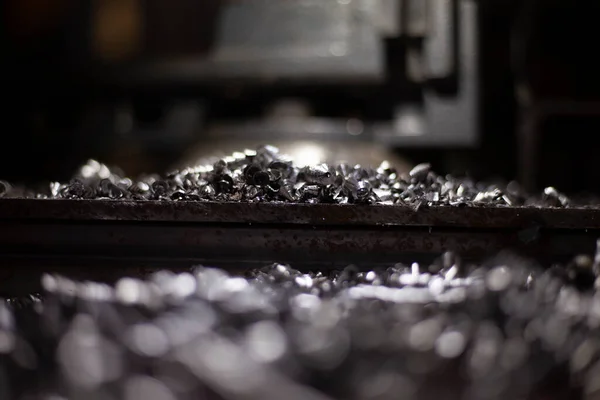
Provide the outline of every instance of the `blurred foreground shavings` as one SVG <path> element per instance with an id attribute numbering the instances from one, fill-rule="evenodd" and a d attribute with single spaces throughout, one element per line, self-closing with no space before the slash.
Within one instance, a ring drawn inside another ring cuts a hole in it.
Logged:
<path id="1" fill-rule="evenodd" d="M 124 277 L 113 286 L 90 282 L 78 282 L 54 275 L 43 276 L 43 294 L 5 301 L 0 308 L 0 399 L 147 399 L 158 400 L 215 398 L 224 399 L 504 399 L 529 398 L 560 399 L 595 398 L 600 388 L 597 330 L 600 326 L 600 292 L 596 291 L 600 260 L 584 255 L 574 258 L 571 264 L 542 269 L 516 256 L 502 254 L 482 265 L 466 265 L 455 254 L 447 253 L 431 265 L 395 265 L 386 269 L 363 271 L 351 266 L 326 276 L 318 272 L 304 273 L 279 264 L 248 272 L 246 277 L 232 276 L 222 270 L 200 267 L 182 273 L 156 272 L 144 280 Z"/>

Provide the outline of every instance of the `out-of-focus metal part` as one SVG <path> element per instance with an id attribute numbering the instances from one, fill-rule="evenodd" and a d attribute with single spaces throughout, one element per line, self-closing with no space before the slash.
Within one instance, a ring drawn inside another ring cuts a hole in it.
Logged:
<path id="1" fill-rule="evenodd" d="M 421 136 L 426 134 L 427 126 L 423 109 L 415 105 L 408 105 L 406 106 L 398 107 L 395 114 L 394 121 L 395 122 L 394 131 L 401 132 L 405 136 Z"/>
<path id="2" fill-rule="evenodd" d="M 306 118 L 311 117 L 312 113 L 310 105 L 300 99 L 286 98 L 276 102 L 266 109 L 267 118 L 272 121 L 284 120 L 290 118 Z"/>
<path id="3" fill-rule="evenodd" d="M 404 22 L 405 32 L 408 36 L 415 37 L 424 37 L 428 35 L 429 29 L 429 5 L 427 0 L 404 0 L 405 12 L 404 14 L 405 18 Z"/>
<path id="4" fill-rule="evenodd" d="M 366 125 L 362 130 L 349 132 L 348 125 L 350 120 L 346 119 L 333 119 L 314 117 L 301 118 L 290 117 L 274 120 L 268 119 L 250 120 L 243 122 L 222 122 L 216 123 L 208 127 L 207 133 L 211 140 L 220 138 L 229 139 L 244 139 L 251 138 L 259 141 L 274 137 L 281 139 L 294 140 L 302 140 L 319 139 L 323 140 L 332 139 L 339 139 L 358 140 L 360 135 L 364 138 L 368 138 L 371 132 Z"/>
<path id="5" fill-rule="evenodd" d="M 470 0 L 458 0 L 457 4 L 451 0 L 432 0 L 430 10 L 433 19 L 429 22 L 436 27 L 424 41 L 424 49 L 410 48 L 407 57 L 409 64 L 408 71 L 414 81 L 430 81 L 434 79 L 444 79 L 453 76 L 458 80 L 456 95 L 442 95 L 425 83 L 423 104 L 400 104 L 391 123 L 370 122 L 342 120 L 310 117 L 308 112 L 300 118 L 259 119 L 240 122 L 214 123 L 207 129 L 212 141 L 218 138 L 252 138 L 271 141 L 275 138 L 317 140 L 330 139 L 344 141 L 353 141 L 351 135 L 358 136 L 360 140 L 376 142 L 385 146 L 471 146 L 477 144 L 478 122 L 478 83 L 476 27 L 477 23 L 477 5 Z M 350 129 L 355 133 L 349 135 L 349 125 L 355 128 L 360 125 L 360 129 Z M 233 147 L 221 142 L 228 149 Z"/>
<path id="6" fill-rule="evenodd" d="M 208 126 L 204 134 L 205 138 L 187 152 L 177 165 L 177 168 L 196 164 L 203 160 L 219 155 L 224 156 L 242 148 L 254 148 L 262 142 L 267 142 L 279 148 L 284 153 L 290 156 L 300 165 L 314 165 L 324 162 L 333 163 L 342 161 L 369 166 L 376 166 L 385 159 L 401 171 L 410 171 L 410 165 L 387 147 L 373 141 L 373 125 L 357 118 L 321 118 L 312 116 L 309 105 L 298 99 L 283 99 L 268 107 L 265 118 L 238 122 L 216 122 Z"/>
<path id="7" fill-rule="evenodd" d="M 218 89 L 219 93 L 227 92 L 228 85 L 243 88 L 246 83 L 253 88 L 280 82 L 285 91 L 296 84 L 307 83 L 313 85 L 385 83 L 386 70 L 383 38 L 401 34 L 409 36 L 406 55 L 408 77 L 417 88 L 422 87 L 422 101 L 409 104 L 400 92 L 386 107 L 398 105 L 393 120 L 365 121 L 356 119 L 317 117 L 312 115 L 310 107 L 301 110 L 292 104 L 277 105 L 268 116 L 256 115 L 246 120 L 210 120 L 205 130 L 200 128 L 202 145 L 190 152 L 207 155 L 217 147 L 236 149 L 228 141 L 248 140 L 254 146 L 258 141 L 283 143 L 289 140 L 315 141 L 328 140 L 338 149 L 343 142 L 376 142 L 370 148 L 418 146 L 432 147 L 457 146 L 473 146 L 478 142 L 477 117 L 478 83 L 476 33 L 477 17 L 476 4 L 471 0 L 302 0 L 290 2 L 275 2 L 264 0 L 240 0 L 222 5 L 214 53 L 193 59 L 172 59 L 143 65 L 117 77 L 123 83 L 180 84 Z M 449 79 L 458 90 L 455 94 L 441 94 L 433 81 Z M 352 149 L 342 156 L 368 165 L 371 152 L 356 152 Z M 378 150 L 373 162 L 393 157 Z M 269 93 L 268 101 L 278 97 L 277 92 Z M 167 142 L 171 134 L 163 135 Z M 239 99 L 245 97 L 240 90 Z"/>
<path id="8" fill-rule="evenodd" d="M 457 72 L 459 80 L 458 89 L 456 95 L 450 98 L 439 95 L 430 90 L 425 90 L 425 106 L 427 114 L 427 120 L 431 127 L 431 132 L 436 143 L 440 145 L 476 145 L 478 140 L 478 112 L 479 82 L 477 40 L 477 6 L 473 0 L 461 0 L 459 4 L 458 37 L 458 44 L 459 63 Z"/>
<path id="9" fill-rule="evenodd" d="M 424 45 L 425 58 L 426 66 L 425 67 L 428 78 L 445 78 L 454 73 L 456 69 L 456 65 L 454 41 L 454 28 L 455 24 L 453 12 L 454 5 L 456 4 L 454 0 L 429 0 L 430 6 L 430 23 L 429 34 Z"/>
<path id="10" fill-rule="evenodd" d="M 372 0 L 362 2 L 372 13 L 374 24 L 384 36 L 393 37 L 400 35 L 402 32 L 402 16 L 403 0 Z"/>
<path id="11" fill-rule="evenodd" d="M 136 70 L 126 79 L 164 79 L 175 81 L 195 82 L 216 79 L 262 79 L 266 80 L 289 79 L 315 82 L 321 80 L 382 80 L 384 71 L 382 44 L 370 13 L 360 4 L 369 0 L 339 1 L 301 0 L 290 2 L 274 2 L 266 0 L 246 0 L 227 3 L 222 11 L 214 52 L 209 58 L 180 60 L 154 63 Z"/>
<path id="12" fill-rule="evenodd" d="M 406 127 L 411 127 L 415 124 L 402 122 L 406 115 L 406 105 L 399 106 L 395 124 L 379 124 L 374 129 L 375 140 L 379 142 L 397 146 L 472 146 L 478 143 L 478 83 L 479 77 L 477 65 L 477 5 L 471 0 L 458 0 L 457 26 L 451 29 L 458 29 L 458 63 L 457 68 L 458 82 L 457 93 L 452 96 L 443 96 L 439 94 L 431 87 L 425 87 L 423 104 L 412 108 L 422 109 L 424 126 L 423 134 L 416 134 L 414 129 L 401 130 Z M 433 35 L 432 40 L 440 40 L 441 35 Z M 433 43 L 433 49 L 444 45 Z M 430 58 L 427 64 L 432 65 L 432 61 Z M 433 65 L 436 66 L 436 60 Z"/>
<path id="13" fill-rule="evenodd" d="M 286 124 L 274 124 L 270 127 L 263 123 L 259 125 L 248 124 L 248 131 L 244 131 L 243 126 L 236 124 L 230 127 L 225 126 L 215 127 L 214 136 L 209 140 L 204 141 L 188 151 L 184 156 L 174 167 L 179 168 L 191 165 L 199 164 L 216 156 L 224 156 L 242 148 L 254 148 L 259 144 L 262 136 L 266 142 L 268 136 L 265 132 L 272 132 L 274 138 L 276 132 L 280 132 L 278 140 L 268 139 L 269 143 L 279 148 L 281 152 L 293 158 L 298 165 L 314 165 L 324 162 L 331 163 L 345 161 L 349 163 L 375 167 L 380 164 L 382 160 L 387 160 L 400 171 L 409 171 L 411 167 L 410 163 L 400 157 L 385 146 L 371 141 L 357 139 L 355 136 L 368 133 L 364 132 L 368 127 L 360 120 L 333 121 L 329 120 L 320 121 L 316 119 L 295 122 L 290 121 Z M 235 139 L 229 138 L 226 134 L 220 135 L 220 131 L 231 133 L 238 131 L 247 133 L 244 139 L 237 135 Z"/>
<path id="14" fill-rule="evenodd" d="M 406 67 L 408 76 L 411 81 L 417 83 L 423 83 L 426 78 L 425 73 L 425 65 L 424 61 L 423 52 L 421 48 L 417 47 L 410 47 L 407 49 L 406 60 Z"/>

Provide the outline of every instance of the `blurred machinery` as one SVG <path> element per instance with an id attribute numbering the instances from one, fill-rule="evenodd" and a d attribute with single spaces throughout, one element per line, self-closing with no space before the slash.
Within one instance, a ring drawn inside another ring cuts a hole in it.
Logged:
<path id="1" fill-rule="evenodd" d="M 37 117 L 31 121 L 40 125 L 54 113 L 71 114 L 70 147 L 81 152 L 114 156 L 116 152 L 147 153 L 156 162 L 161 153 L 180 153 L 194 144 L 190 157 L 239 147 L 239 141 L 266 142 L 297 140 L 337 143 L 323 148 L 327 158 L 339 158 L 338 149 L 361 143 L 348 157 L 367 163 L 362 151 L 365 144 L 375 149 L 375 161 L 392 148 L 451 147 L 474 147 L 478 142 L 478 70 L 476 37 L 477 11 L 474 1 L 464 0 L 403 1 L 399 0 L 305 0 L 275 3 L 262 0 L 226 1 L 180 1 L 176 7 L 157 1 L 108 1 L 61 2 L 63 9 L 54 11 L 55 33 L 57 43 L 49 68 L 28 64 L 35 69 L 23 74 L 22 59 L 15 58 L 13 77 L 36 89 L 40 95 L 20 91 L 18 97 L 29 105 L 34 104 Z M 23 4 L 13 2 L 13 17 L 30 13 Z M 52 110 L 60 102 L 61 111 Z M 65 126 L 58 128 L 64 136 Z M 131 166 L 134 171 L 145 167 Z"/>
<path id="2" fill-rule="evenodd" d="M 589 164 L 595 143 L 586 133 L 595 127 L 599 92 L 593 83 L 596 65 L 582 39 L 593 36 L 598 8 L 594 1 L 356 0 L 302 0 L 279 2 L 260 0 L 182 0 L 166 4 L 157 0 L 115 0 L 57 1 L 48 6 L 36 0 L 5 1 L 3 32 L 8 40 L 5 81 L 12 101 L 6 110 L 6 120 L 17 129 L 12 152 L 20 160 L 3 160 L 0 170 L 7 179 L 32 181 L 67 176 L 90 155 L 120 165 L 133 174 L 146 170 L 160 170 L 222 150 L 227 153 L 243 144 L 276 143 L 297 153 L 296 141 L 318 143 L 325 159 L 347 158 L 363 163 L 390 157 L 393 149 L 410 161 L 432 161 L 437 170 L 469 172 L 480 178 L 495 175 L 510 179 L 518 176 L 531 189 L 552 183 L 568 191 L 594 190 L 594 168 Z M 565 141 L 565 130 L 585 132 L 580 139 Z M 581 178 L 583 168 L 592 179 Z"/>
<path id="3" fill-rule="evenodd" d="M 139 84 L 195 86 L 213 90 L 205 98 L 213 114 L 207 122 L 206 134 L 209 138 L 268 139 L 285 137 L 322 139 L 359 137 L 363 140 L 398 146 L 433 145 L 473 145 L 477 143 L 476 114 L 477 78 L 475 36 L 475 5 L 467 1 L 434 0 L 429 2 L 385 0 L 324 1 L 304 0 L 296 2 L 243 1 L 223 4 L 212 49 L 207 55 L 150 62 L 122 70 L 110 75 L 121 87 Z M 401 38 L 402 45 L 394 42 Z"/>

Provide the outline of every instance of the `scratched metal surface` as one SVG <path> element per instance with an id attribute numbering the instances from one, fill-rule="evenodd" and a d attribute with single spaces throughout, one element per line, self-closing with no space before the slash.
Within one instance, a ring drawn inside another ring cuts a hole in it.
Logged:
<path id="1" fill-rule="evenodd" d="M 515 228 L 522 229 L 534 226 L 555 229 L 600 229 L 600 208 L 557 208 L 478 206 L 454 207 L 444 206 L 422 207 L 417 210 L 407 206 L 389 205 L 355 205 L 256 203 L 193 202 L 101 200 L 31 199 L 0 199 L 0 221 L 31 221 L 35 220 L 60 221 L 113 221 L 177 223 L 273 224 L 397 226 L 446 227 L 501 229 Z"/>
<path id="2" fill-rule="evenodd" d="M 125 274 L 141 275 L 158 268 L 184 268 L 200 264 L 215 266 L 235 271 L 261 266 L 274 261 L 292 263 L 299 268 L 328 270 L 354 263 L 362 268 L 371 268 L 403 260 L 429 260 L 448 250 L 456 251 L 466 259 L 478 260 L 507 249 L 541 260 L 554 261 L 568 258 L 573 254 L 593 251 L 600 232 L 600 211 L 596 209 L 513 207 L 423 207 L 417 210 L 403 206 L 249 203 L 176 202 L 145 201 L 1 199 L 0 207 L 0 291 L 17 286 L 37 285 L 41 271 L 55 271 L 85 279 L 113 280 Z"/>

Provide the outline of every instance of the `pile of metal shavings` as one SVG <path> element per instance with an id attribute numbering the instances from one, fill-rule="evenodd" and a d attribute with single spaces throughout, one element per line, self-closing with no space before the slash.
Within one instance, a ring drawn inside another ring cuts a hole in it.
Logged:
<path id="1" fill-rule="evenodd" d="M 361 271 L 353 266 L 329 274 L 300 272 L 286 265 L 276 264 L 250 271 L 246 277 L 232 276 L 219 269 L 196 267 L 184 273 L 158 272 L 145 279 L 123 278 L 113 286 L 91 282 L 79 282 L 48 274 L 42 278 L 43 294 L 20 300 L 0 302 L 0 399 L 126 399 L 176 400 L 181 399 L 447 399 L 595 399 L 600 393 L 600 256 L 577 256 L 569 264 L 543 269 L 514 255 L 502 254 L 481 265 L 468 265 L 449 252 L 428 266 L 397 264 L 386 269 Z"/>
<path id="2" fill-rule="evenodd" d="M 564 207 L 569 205 L 569 199 L 552 187 L 546 188 L 539 197 L 527 196 L 514 181 L 507 185 L 477 183 L 471 179 L 439 175 L 432 171 L 430 164 L 419 164 L 407 173 L 401 173 L 384 160 L 377 168 L 345 164 L 330 165 L 324 164 L 308 167 L 297 167 L 290 158 L 280 154 L 277 148 L 266 145 L 253 150 L 246 150 L 218 160 L 211 165 L 199 165 L 163 175 L 146 175 L 135 181 L 126 177 L 119 169 L 110 169 L 105 165 L 93 160 L 84 165 L 69 183 L 51 183 L 49 193 L 37 193 L 14 189 L 11 195 L 9 184 L 0 184 L 0 196 L 49 198 L 90 199 L 170 200 L 175 201 L 272 202 L 354 204 L 359 203 L 376 204 L 400 204 L 415 207 L 440 205 L 537 206 Z"/>

